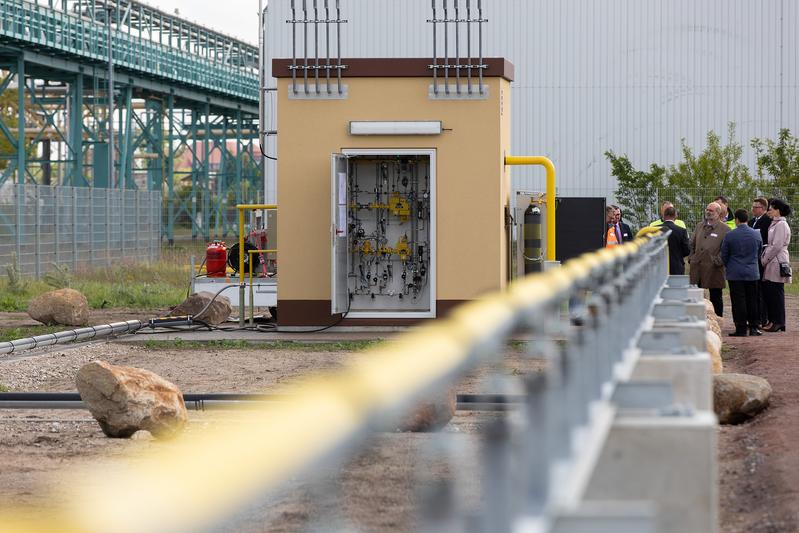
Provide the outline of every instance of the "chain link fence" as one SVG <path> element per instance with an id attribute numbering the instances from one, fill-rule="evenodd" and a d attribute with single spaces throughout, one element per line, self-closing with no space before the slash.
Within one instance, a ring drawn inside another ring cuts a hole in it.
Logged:
<path id="1" fill-rule="evenodd" d="M 114 190 L 99 188 L 48 186 L 29 184 L 9 185 L 0 188 L 0 269 L 16 262 L 20 274 L 38 277 L 49 271 L 66 267 L 73 271 L 83 268 L 108 266 L 124 260 L 151 261 L 160 258 L 161 216 L 161 191 Z"/>
<path id="2" fill-rule="evenodd" d="M 630 205 L 621 205 L 625 221 L 632 226 L 635 231 L 659 218 L 659 209 L 663 202 L 668 201 L 672 202 L 677 210 L 679 219 L 684 220 L 690 234 L 703 219 L 705 207 L 718 196 L 723 196 L 728 199 L 730 212 L 734 213 L 738 209 L 746 209 L 751 218 L 751 208 L 753 199 L 761 196 L 767 199 L 778 198 L 788 203 L 794 211 L 787 219 L 791 229 L 791 243 L 788 249 L 793 259 L 799 256 L 799 214 L 795 211 L 799 209 L 799 191 L 793 188 L 789 189 L 747 190 L 726 191 L 712 188 L 655 188 L 648 190 L 641 190 L 627 196 L 636 200 Z"/>

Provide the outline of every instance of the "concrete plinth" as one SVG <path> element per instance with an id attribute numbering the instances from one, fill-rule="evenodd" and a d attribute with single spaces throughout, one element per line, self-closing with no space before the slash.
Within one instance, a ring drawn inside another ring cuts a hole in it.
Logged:
<path id="1" fill-rule="evenodd" d="M 711 533 L 718 530 L 718 502 L 716 448 L 716 418 L 712 412 L 702 411 L 689 416 L 630 416 L 620 413 L 614 423 L 585 495 L 585 503 L 600 500 L 649 500 L 656 506 L 656 532 L 661 533 Z"/>
<path id="2" fill-rule="evenodd" d="M 676 405 L 689 406 L 699 411 L 712 411 L 713 405 L 713 396 L 711 362 L 709 354 L 705 353 L 679 355 L 665 354 L 661 355 L 653 354 L 640 357 L 632 372 L 631 380 L 652 380 L 659 379 L 671 382 L 674 398 Z"/>

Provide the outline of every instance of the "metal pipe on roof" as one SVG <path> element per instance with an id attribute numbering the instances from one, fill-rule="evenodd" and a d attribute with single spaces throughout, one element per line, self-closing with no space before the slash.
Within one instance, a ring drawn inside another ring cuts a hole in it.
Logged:
<path id="1" fill-rule="evenodd" d="M 304 40 L 304 45 L 303 49 L 304 59 L 303 75 L 304 83 L 304 94 L 309 95 L 308 82 L 308 17 L 307 0 L 303 0 L 303 18 Z"/>
<path id="2" fill-rule="evenodd" d="M 466 18 L 467 30 L 467 80 L 468 94 L 472 95 L 472 69 L 471 46 L 471 0 L 466 0 L 467 20 Z"/>
<path id="3" fill-rule="evenodd" d="M 331 94 L 331 87 L 330 70 L 331 66 L 330 59 L 330 19 L 329 0 L 324 0 L 325 16 L 326 54 L 326 79 L 327 95 Z"/>
<path id="4" fill-rule="evenodd" d="M 455 14 L 455 58 L 456 90 L 457 94 L 461 94 L 460 79 L 460 66 L 459 43 L 459 0 L 453 0 L 454 4 Z"/>
<path id="5" fill-rule="evenodd" d="M 319 25 L 318 6 L 318 0 L 313 0 L 314 18 L 314 41 L 315 61 L 315 65 L 314 69 L 315 73 L 315 89 L 317 96 L 320 92 L 319 83 L 319 40 L 318 29 Z"/>
<path id="6" fill-rule="evenodd" d="M 336 26 L 337 36 L 337 79 L 338 93 L 342 95 L 342 81 L 341 46 L 341 21 L 340 0 L 336 0 L 336 13 L 337 17 L 336 20 L 337 28 Z"/>
<path id="7" fill-rule="evenodd" d="M 437 21 L 436 19 L 437 15 L 436 0 L 432 0 L 432 6 L 433 16 L 432 20 L 433 28 L 433 84 L 434 94 L 438 96 L 437 69 L 438 71 L 437 56 Z"/>
<path id="8" fill-rule="evenodd" d="M 297 93 L 296 84 L 296 71 L 297 67 L 296 54 L 296 11 L 295 0 L 291 0 L 291 6 L 292 18 L 291 22 L 292 32 L 292 69 L 291 67 L 292 75 L 292 91 L 295 95 Z"/>
<path id="9" fill-rule="evenodd" d="M 478 25 L 479 57 L 478 73 L 479 79 L 479 92 L 482 96 L 484 94 L 483 79 L 483 40 L 482 33 L 483 23 L 482 0 L 477 0 L 478 6 Z"/>
<path id="10" fill-rule="evenodd" d="M 448 14 L 448 0 L 444 0 L 443 5 L 444 19 L 443 17 L 444 29 L 444 72 L 445 94 L 449 95 L 450 91 L 449 84 L 449 63 L 448 40 L 448 21 L 449 23 Z"/>

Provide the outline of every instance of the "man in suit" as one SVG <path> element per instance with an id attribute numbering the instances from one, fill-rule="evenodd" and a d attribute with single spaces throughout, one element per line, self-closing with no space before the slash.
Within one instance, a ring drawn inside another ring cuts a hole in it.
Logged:
<path id="1" fill-rule="evenodd" d="M 681 227 L 676 224 L 676 209 L 672 206 L 664 208 L 663 215 L 663 222 L 661 226 L 661 231 L 672 230 L 668 238 L 669 260 L 669 274 L 674 275 L 685 275 L 685 265 L 684 260 L 690 253 L 690 245 L 687 230 Z"/>
<path id="2" fill-rule="evenodd" d="M 730 336 L 762 335 L 758 328 L 759 320 L 757 298 L 757 281 L 760 277 L 758 265 L 762 242 L 760 232 L 747 226 L 748 214 L 743 208 L 735 211 L 736 228 L 725 235 L 721 247 L 721 256 L 726 268 L 726 278 L 729 285 L 735 331 Z"/>
<path id="3" fill-rule="evenodd" d="M 752 228 L 760 231 L 762 242 L 764 246 L 768 243 L 768 230 L 771 223 L 771 219 L 766 213 L 768 206 L 768 199 L 761 197 L 753 199 L 752 206 L 752 215 L 749 220 L 748 225 Z M 761 325 L 769 323 L 767 308 L 764 300 L 762 283 L 763 273 L 763 267 L 758 260 L 760 276 L 756 284 L 757 288 L 758 314 Z"/>
<path id="4" fill-rule="evenodd" d="M 626 242 L 634 240 L 634 234 L 631 229 L 622 219 L 622 214 L 619 206 L 613 205 L 614 213 L 614 224 L 616 225 L 618 232 L 621 236 L 622 240 L 621 242 Z"/>
<path id="5" fill-rule="evenodd" d="M 701 288 L 707 288 L 709 292 L 709 298 L 714 308 L 715 314 L 719 317 L 723 316 L 723 305 L 722 292 L 725 285 L 725 268 L 720 256 L 721 241 L 730 229 L 720 218 L 722 211 L 721 206 L 714 201 L 706 207 L 704 221 L 697 225 L 691 240 L 691 253 L 688 258 L 690 269 L 690 282 Z"/>

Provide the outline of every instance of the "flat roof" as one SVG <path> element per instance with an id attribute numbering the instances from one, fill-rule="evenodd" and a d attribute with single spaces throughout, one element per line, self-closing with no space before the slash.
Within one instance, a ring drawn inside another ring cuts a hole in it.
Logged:
<path id="1" fill-rule="evenodd" d="M 434 62 L 432 58 L 341 58 L 341 64 L 347 66 L 342 71 L 342 77 L 352 78 L 357 77 L 432 77 L 433 73 L 430 67 Z M 513 81 L 514 73 L 514 65 L 505 58 L 483 58 L 483 63 L 487 68 L 483 69 L 483 77 L 501 77 L 509 81 Z M 292 71 L 289 67 L 293 65 L 295 60 L 288 58 L 274 58 L 272 65 L 272 75 L 276 78 L 292 78 Z M 463 57 L 457 63 L 461 65 L 460 72 L 461 79 L 467 78 L 469 61 Z M 319 57 L 320 77 L 326 77 L 325 68 L 327 64 L 327 58 Z M 296 65 L 303 67 L 306 63 L 306 58 L 296 58 Z M 307 58 L 307 64 L 313 67 L 316 63 L 316 58 Z M 456 76 L 454 68 L 449 68 L 450 79 L 454 80 Z M 472 78 L 475 79 L 479 76 L 477 68 L 472 68 Z M 438 78 L 444 78 L 444 69 L 438 69 Z M 473 66 L 478 64 L 478 58 L 470 58 Z M 455 58 L 449 58 L 449 65 L 456 65 Z M 439 57 L 436 64 L 443 65 L 445 60 Z M 303 77 L 303 70 L 297 70 L 297 77 Z M 333 65 L 337 58 L 330 58 L 330 65 Z M 314 76 L 313 71 L 308 72 L 309 79 Z M 331 69 L 331 76 L 335 74 L 335 69 Z"/>

